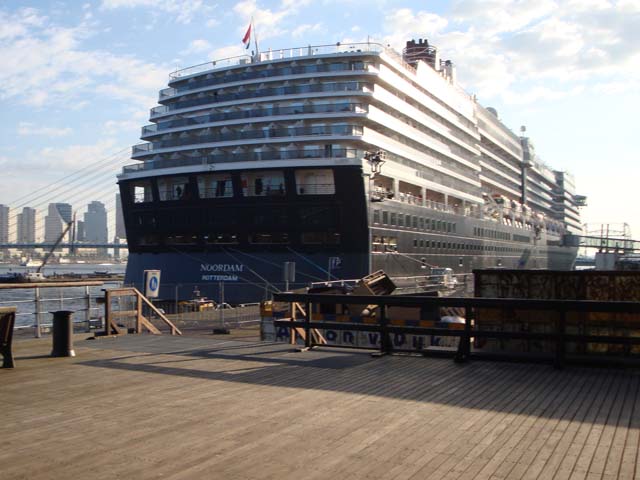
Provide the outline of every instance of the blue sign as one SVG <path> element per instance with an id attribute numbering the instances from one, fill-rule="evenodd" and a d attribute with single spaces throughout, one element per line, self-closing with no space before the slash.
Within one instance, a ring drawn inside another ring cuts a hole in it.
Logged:
<path id="1" fill-rule="evenodd" d="M 160 270 L 144 270 L 145 296 L 147 297 L 154 298 L 158 297 L 160 281 Z"/>

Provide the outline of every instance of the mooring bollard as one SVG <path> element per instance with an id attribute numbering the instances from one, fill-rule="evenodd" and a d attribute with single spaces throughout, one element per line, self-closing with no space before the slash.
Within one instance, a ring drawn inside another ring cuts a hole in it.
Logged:
<path id="1" fill-rule="evenodd" d="M 70 311 L 63 310 L 59 311 L 53 312 L 53 327 L 52 331 L 53 341 L 53 349 L 51 355 L 53 357 L 74 357 L 75 353 L 73 349 L 73 329 L 72 316 L 74 312 Z"/>

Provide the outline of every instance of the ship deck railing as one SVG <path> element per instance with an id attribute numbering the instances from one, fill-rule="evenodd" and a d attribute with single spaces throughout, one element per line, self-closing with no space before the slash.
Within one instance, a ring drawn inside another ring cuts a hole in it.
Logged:
<path id="1" fill-rule="evenodd" d="M 359 125 L 348 125 L 336 125 L 301 127 L 260 129 L 243 131 L 241 130 L 209 135 L 199 135 L 195 134 L 191 137 L 157 141 L 150 143 L 142 143 L 132 147 L 132 155 L 152 152 L 156 150 L 174 147 L 188 147 L 197 148 L 198 145 L 205 143 L 213 143 L 240 140 L 250 140 L 276 138 L 285 138 L 290 139 L 297 136 L 332 136 L 336 135 L 347 136 L 361 136 L 363 133 L 363 127 Z"/>
<path id="2" fill-rule="evenodd" d="M 180 158 L 163 158 L 155 160 L 148 160 L 130 165 L 124 166 L 122 172 L 123 174 L 169 168 L 200 165 L 205 166 L 213 165 L 221 163 L 230 163 L 244 161 L 289 160 L 297 160 L 325 158 L 362 158 L 365 150 L 338 148 L 329 149 L 323 148 L 321 149 L 304 149 L 271 151 L 232 153 L 209 155 L 194 157 L 184 156 Z"/>
<path id="3" fill-rule="evenodd" d="M 302 57 L 324 55 L 333 55 L 339 53 L 343 53 L 347 54 L 364 52 L 379 53 L 383 51 L 389 52 L 390 49 L 379 43 L 372 42 L 360 43 L 338 43 L 332 44 L 312 46 L 311 45 L 284 49 L 270 50 L 252 56 L 247 54 L 206 62 L 177 70 L 169 74 L 170 81 L 174 81 L 181 78 L 208 71 L 275 60 L 282 59 L 290 59 Z"/>

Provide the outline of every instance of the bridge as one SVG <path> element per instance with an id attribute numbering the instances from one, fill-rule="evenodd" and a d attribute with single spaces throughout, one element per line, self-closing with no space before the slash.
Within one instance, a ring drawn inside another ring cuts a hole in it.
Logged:
<path id="1" fill-rule="evenodd" d="M 640 241 L 627 238 L 613 238 L 585 235 L 587 236 L 573 236 L 578 238 L 578 245 L 583 248 L 597 249 L 604 252 L 612 252 L 629 253 L 640 252 Z"/>
<path id="2" fill-rule="evenodd" d="M 65 248 L 73 250 L 83 248 L 96 248 L 119 249 L 127 249 L 128 247 L 127 243 L 93 243 L 89 242 L 75 243 L 68 243 L 61 242 L 56 246 L 54 242 L 44 242 L 42 243 L 0 243 L 0 249 L 45 249 L 49 250 L 55 247 L 57 249 L 65 249 Z"/>

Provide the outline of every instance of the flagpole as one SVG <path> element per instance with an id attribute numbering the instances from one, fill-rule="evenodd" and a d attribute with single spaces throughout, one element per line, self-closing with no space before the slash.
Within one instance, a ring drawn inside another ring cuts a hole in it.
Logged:
<path id="1" fill-rule="evenodd" d="M 258 39 L 257 32 L 255 28 L 253 17 L 252 15 L 251 19 L 251 23 L 252 29 L 254 33 L 254 39 L 256 51 L 256 57 L 259 61 L 259 56 Z"/>

